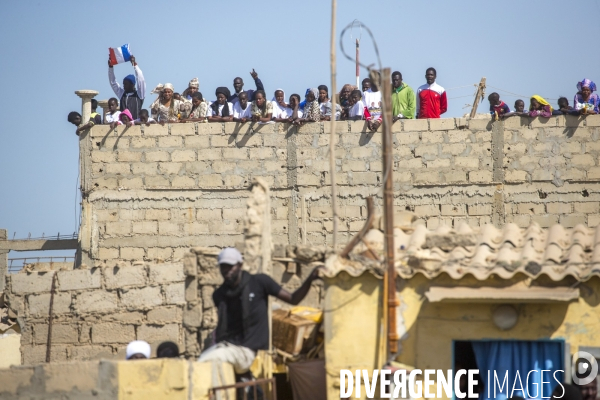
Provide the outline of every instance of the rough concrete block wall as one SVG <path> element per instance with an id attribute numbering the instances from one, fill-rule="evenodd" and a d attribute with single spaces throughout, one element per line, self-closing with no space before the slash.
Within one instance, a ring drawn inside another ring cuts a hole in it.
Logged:
<path id="1" fill-rule="evenodd" d="M 57 276 L 53 310 L 52 351 L 52 361 L 81 360 L 100 358 L 124 358 L 125 345 L 130 341 L 138 339 L 147 341 L 155 348 L 161 341 L 172 340 L 184 348 L 182 318 L 185 302 L 185 280 L 182 263 L 157 264 L 139 263 L 132 265 L 123 263 L 109 267 L 62 271 L 56 272 Z M 21 342 L 22 364 L 33 364 L 45 361 L 49 319 L 49 309 L 51 285 L 55 272 L 21 272 L 7 275 L 6 299 L 9 306 L 17 315 L 22 332 Z"/>
<path id="2" fill-rule="evenodd" d="M 81 228 L 90 240 L 81 244 L 88 249 L 92 266 L 105 263 L 181 259 L 191 246 L 221 247 L 241 242 L 248 187 L 254 177 L 262 177 L 271 187 L 272 232 L 275 243 L 319 245 L 331 243 L 333 226 L 330 206 L 329 169 L 329 124 L 308 124 L 299 128 L 281 124 L 262 125 L 227 123 L 204 123 L 110 129 L 106 126 L 95 126 L 84 140 L 89 140 L 83 186 L 87 188 L 83 208 L 90 211 Z M 488 120 L 445 119 L 399 121 L 393 125 L 395 206 L 400 209 L 414 211 L 431 229 L 443 224 L 455 226 L 463 222 L 475 226 L 487 223 L 500 225 L 511 221 L 524 226 L 534 221 L 545 226 L 558 222 L 569 226 L 581 222 L 593 226 L 598 224 L 600 167 L 597 163 L 600 116 L 554 117 L 548 119 L 512 118 L 493 124 Z M 342 244 L 361 228 L 366 217 L 365 196 L 374 195 L 379 208 L 382 193 L 381 133 L 368 133 L 364 121 L 337 123 L 338 136 L 336 178 L 339 186 L 340 234 Z"/>

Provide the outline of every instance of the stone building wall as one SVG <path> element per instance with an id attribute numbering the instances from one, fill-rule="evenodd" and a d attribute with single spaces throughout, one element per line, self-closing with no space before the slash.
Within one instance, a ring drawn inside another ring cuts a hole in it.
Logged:
<path id="1" fill-rule="evenodd" d="M 271 186 L 271 229 L 275 243 L 324 245 L 331 244 L 332 230 L 328 149 L 330 124 L 308 124 L 300 128 L 279 124 L 196 123 L 110 129 L 106 126 L 97 126 L 81 139 L 82 186 L 84 191 L 80 237 L 84 264 L 107 265 L 118 260 L 178 260 L 193 246 L 221 247 L 241 242 L 248 187 L 254 177 L 260 177 Z M 492 124 L 489 120 L 467 120 L 462 118 L 400 121 L 394 124 L 394 203 L 398 209 L 414 211 L 428 226 L 493 223 L 499 225 L 510 222 L 526 227 L 532 220 L 544 226 L 560 223 L 568 227 L 582 222 L 595 227 L 600 221 L 600 167 L 597 160 L 600 149 L 600 116 L 575 117 L 534 118 L 516 117 Z M 368 133 L 364 121 L 337 123 L 337 165 L 338 203 L 341 217 L 339 242 L 343 243 L 360 229 L 366 216 L 365 197 L 374 194 L 379 208 L 382 190 L 381 133 Z"/>
<path id="2" fill-rule="evenodd" d="M 42 272 L 22 272 L 6 275 L 5 298 L 21 329 L 21 342 L 22 364 L 29 364 L 44 362 L 46 358 L 50 296 L 53 277 L 57 276 L 54 296 L 51 361 L 80 360 L 103 358 L 124 358 L 126 345 L 130 341 L 138 339 L 146 340 L 155 348 L 161 341 L 170 340 L 183 345 L 183 335 L 182 316 L 185 304 L 185 280 L 182 263 L 157 264 L 141 263 L 135 265 L 121 264 L 112 267 Z"/>

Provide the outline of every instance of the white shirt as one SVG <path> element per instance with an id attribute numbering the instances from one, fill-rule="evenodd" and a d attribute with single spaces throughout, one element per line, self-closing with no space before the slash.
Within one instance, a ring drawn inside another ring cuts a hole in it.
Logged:
<path id="1" fill-rule="evenodd" d="M 149 117 L 147 121 L 147 123 L 156 123 L 155 119 L 154 119 L 151 117 Z M 142 123 L 140 119 L 138 118 L 139 119 L 135 119 L 134 122 L 136 124 L 140 124 Z"/>
<path id="2" fill-rule="evenodd" d="M 218 108 L 218 115 L 215 115 L 213 110 L 211 106 L 212 104 L 212 102 L 210 102 L 207 111 L 207 117 L 214 116 L 222 116 L 222 110 L 224 106 L 225 105 L 219 105 Z M 228 104 L 230 112 L 230 116 L 234 115 L 233 114 L 233 104 L 230 102 L 226 103 Z"/>
<path id="3" fill-rule="evenodd" d="M 286 119 L 291 118 L 294 110 L 288 107 L 284 109 L 278 107 L 277 112 L 274 110 L 273 118 Z M 298 118 L 302 118 L 303 112 L 299 108 L 298 113 Z"/>
<path id="4" fill-rule="evenodd" d="M 120 117 L 119 119 L 121 112 L 119 111 L 117 111 L 113 114 L 107 113 L 105 117 L 104 122 L 105 124 L 109 124 L 113 122 L 118 122 L 120 121 Z"/>
<path id="5" fill-rule="evenodd" d="M 239 101 L 233 105 L 233 117 L 239 119 L 245 118 L 250 119 L 252 118 L 251 109 L 251 104 L 249 101 L 245 110 L 242 110 Z M 212 111 L 211 107 L 209 109 Z"/>
<path id="6" fill-rule="evenodd" d="M 364 108 L 365 106 L 362 100 L 359 100 L 356 104 L 355 103 L 349 111 L 349 117 L 358 117 L 356 116 L 364 117 Z"/>
<path id="7" fill-rule="evenodd" d="M 365 105 L 369 111 L 370 115 L 371 115 L 371 119 L 377 119 L 381 117 L 382 113 L 382 107 L 381 109 L 382 102 L 382 98 L 381 91 L 373 92 L 369 89 L 368 91 L 364 92 L 364 99 Z"/>

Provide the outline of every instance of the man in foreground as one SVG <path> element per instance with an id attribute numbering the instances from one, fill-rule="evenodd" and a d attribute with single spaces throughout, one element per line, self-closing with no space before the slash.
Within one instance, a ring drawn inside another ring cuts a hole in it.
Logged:
<path id="1" fill-rule="evenodd" d="M 417 118 L 421 119 L 434 118 L 440 118 L 447 110 L 447 98 L 445 89 L 436 83 L 437 74 L 435 68 L 427 68 L 425 77 L 427 83 L 418 88 L 416 96 L 417 98 Z"/>
<path id="2" fill-rule="evenodd" d="M 307 294 L 313 281 L 318 278 L 318 268 L 314 269 L 301 286 L 292 294 L 285 290 L 270 277 L 264 274 L 252 274 L 242 270 L 243 261 L 241 253 L 234 248 L 224 248 L 218 256 L 220 272 L 224 279 L 224 283 L 213 293 L 213 300 L 218 310 L 218 322 L 216 330 L 216 344 L 205 350 L 199 358 L 200 362 L 216 360 L 232 364 L 236 373 L 242 378 L 250 378 L 249 369 L 255 357 L 257 350 L 266 350 L 269 346 L 268 304 L 268 295 L 274 296 L 283 301 L 293 305 L 300 303 Z"/>

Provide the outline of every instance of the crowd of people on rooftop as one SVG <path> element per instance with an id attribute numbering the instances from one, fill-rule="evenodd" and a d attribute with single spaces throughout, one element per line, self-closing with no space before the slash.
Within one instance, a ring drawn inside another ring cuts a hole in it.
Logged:
<path id="1" fill-rule="evenodd" d="M 92 113 L 89 121 L 82 121 L 80 113 L 72 112 L 68 114 L 68 121 L 78 126 L 76 134 L 97 124 L 122 125 L 127 126 L 158 123 L 215 122 L 252 122 L 262 124 L 285 122 L 297 125 L 312 122 L 328 121 L 332 118 L 339 120 L 366 120 L 370 130 L 376 131 L 382 122 L 382 112 L 381 75 L 376 71 L 371 71 L 375 79 L 364 78 L 360 89 L 352 84 L 345 84 L 336 96 L 336 106 L 334 111 L 328 87 L 324 85 L 306 89 L 304 100 L 295 92 L 288 97 L 283 89 L 276 88 L 270 101 L 262 82 L 254 68 L 250 74 L 255 83 L 256 89 L 244 90 L 244 80 L 237 76 L 233 81 L 233 94 L 225 85 L 215 89 L 215 100 L 208 101 L 201 92 L 198 77 L 190 80 L 187 88 L 179 94 L 171 83 L 159 84 L 149 93 L 158 95 L 150 106 L 150 112 L 142 107 L 146 97 L 146 82 L 143 74 L 135 59 L 131 56 L 134 73 L 126 76 L 120 86 L 116 79 L 113 66 L 109 60 L 108 78 L 115 97 L 109 99 L 104 118 L 96 111 L 98 103 L 92 99 Z M 391 74 L 393 120 L 439 118 L 448 110 L 448 101 L 445 89 L 437 83 L 437 71 L 433 68 L 427 68 L 425 75 L 426 82 L 415 91 L 403 81 L 402 75 L 398 70 Z M 538 95 L 531 95 L 529 109 L 525 109 L 525 100 L 517 99 L 512 110 L 495 92 L 488 96 L 492 120 L 514 116 L 547 117 L 554 115 L 569 115 L 598 114 L 600 102 L 595 83 L 587 78 L 578 83 L 572 107 L 566 97 L 558 98 L 558 108 L 554 109 L 544 98 Z"/>

